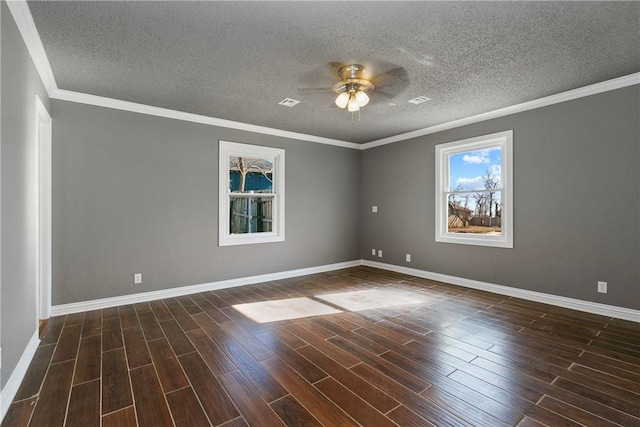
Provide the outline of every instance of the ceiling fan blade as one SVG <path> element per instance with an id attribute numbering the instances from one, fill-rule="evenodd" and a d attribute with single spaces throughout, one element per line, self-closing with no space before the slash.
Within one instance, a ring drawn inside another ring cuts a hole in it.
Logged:
<path id="1" fill-rule="evenodd" d="M 334 85 L 340 80 L 338 70 L 345 64 L 337 62 L 330 62 L 317 67 L 302 75 L 298 82 L 298 94 L 306 100 L 316 104 L 332 104 L 335 98 L 336 94 L 334 90 Z"/>
<path id="2" fill-rule="evenodd" d="M 371 78 L 371 82 L 377 87 L 374 92 L 378 91 L 379 92 L 384 91 L 387 95 L 396 96 L 405 90 L 409 84 L 409 77 L 405 68 L 401 67 L 397 67 L 388 71 L 375 76 Z"/>
<path id="3" fill-rule="evenodd" d="M 327 104 L 332 103 L 335 97 L 335 93 L 332 87 L 309 87 L 307 88 L 298 88 L 298 94 L 300 99 L 315 104 L 323 105 Z"/>
<path id="4" fill-rule="evenodd" d="M 343 64 L 336 62 L 332 62 L 312 69 L 300 77 L 298 81 L 298 86 L 303 88 L 308 87 L 332 87 L 336 82 L 340 80 L 338 74 L 338 70 Z"/>
<path id="5" fill-rule="evenodd" d="M 373 103 L 383 101 L 394 98 L 396 95 L 392 93 L 389 93 L 383 90 L 379 90 L 376 88 L 373 92 L 370 97 Z M 381 97 L 386 98 L 384 99 L 380 99 Z"/>
<path id="6" fill-rule="evenodd" d="M 297 89 L 299 93 L 303 94 L 308 93 L 334 93 L 333 87 L 309 87 L 305 88 L 299 88 Z"/>

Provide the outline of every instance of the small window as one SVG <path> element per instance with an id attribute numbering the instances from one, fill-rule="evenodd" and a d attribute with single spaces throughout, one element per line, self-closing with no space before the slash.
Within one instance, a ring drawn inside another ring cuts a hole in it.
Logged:
<path id="1" fill-rule="evenodd" d="M 220 141 L 220 160 L 219 173 L 220 189 L 219 212 L 219 245 L 224 246 L 284 241 L 284 181 L 285 151 L 281 149 Z"/>
<path id="2" fill-rule="evenodd" d="M 436 149 L 436 237 L 436 241 L 441 242 L 509 248 L 513 248 L 512 203 L 512 130 L 499 133 L 437 145 Z"/>

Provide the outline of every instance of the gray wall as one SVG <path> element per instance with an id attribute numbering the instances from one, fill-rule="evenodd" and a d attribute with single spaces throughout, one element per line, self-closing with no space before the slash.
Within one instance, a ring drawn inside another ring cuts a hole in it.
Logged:
<path id="1" fill-rule="evenodd" d="M 37 172 L 35 144 L 35 94 L 39 95 L 47 108 L 49 103 L 48 97 L 6 4 L 2 1 L 1 8 L 1 129 L 1 169 L 0 218 L 1 222 L 0 237 L 1 242 L 0 255 L 1 308 L 0 313 L 0 340 L 2 348 L 2 373 L 1 384 L 3 388 L 24 351 L 29 340 L 36 330 L 36 296 L 37 252 L 35 228 L 36 221 L 37 195 L 34 181 Z"/>
<path id="2" fill-rule="evenodd" d="M 358 212 L 360 188 L 360 151 L 185 122 L 56 100 L 52 103 L 53 136 L 53 305 L 63 304 L 315 266 L 359 259 L 360 233 Z M 226 140 L 282 148 L 286 150 L 286 242 L 226 247 L 218 247 L 218 140 Z M 143 284 L 133 286 L 133 273 L 143 273 Z"/>
<path id="3" fill-rule="evenodd" d="M 633 86 L 372 149 L 362 152 L 362 241 L 361 254 L 362 258 L 496 284 L 640 310 L 640 233 L 638 213 L 640 204 L 640 86 Z M 488 134 L 509 129 L 514 131 L 514 249 L 507 249 L 436 243 L 434 237 L 434 172 L 436 144 Z M 608 294 L 597 294 L 597 280 L 608 281 Z M 383 249 L 384 258 L 371 257 L 371 248 Z M 405 253 L 412 253 L 412 263 L 405 263 Z M 379 213 L 372 215 L 370 206 L 379 205 Z"/>

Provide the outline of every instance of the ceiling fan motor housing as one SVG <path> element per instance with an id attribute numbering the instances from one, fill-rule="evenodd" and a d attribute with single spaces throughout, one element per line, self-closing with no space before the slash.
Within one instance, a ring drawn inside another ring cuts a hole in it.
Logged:
<path id="1" fill-rule="evenodd" d="M 335 84 L 333 88 L 336 93 L 348 92 L 352 93 L 359 92 L 369 92 L 374 89 L 374 85 L 368 80 L 363 77 L 366 71 L 364 66 L 357 64 L 352 64 L 341 67 L 338 71 L 341 81 Z"/>

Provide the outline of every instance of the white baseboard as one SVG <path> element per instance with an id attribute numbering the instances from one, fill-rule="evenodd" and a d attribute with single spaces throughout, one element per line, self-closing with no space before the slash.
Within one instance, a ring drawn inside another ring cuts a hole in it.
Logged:
<path id="1" fill-rule="evenodd" d="M 640 310 L 631 309 L 603 304 L 538 292 L 526 290 L 500 285 L 431 272 L 400 266 L 366 260 L 362 260 L 362 265 L 396 272 L 465 287 L 499 294 L 576 310 L 605 316 L 637 322 L 640 322 Z"/>
<path id="2" fill-rule="evenodd" d="M 121 296 L 53 306 L 51 312 L 52 316 L 57 316 L 118 306 L 180 296 L 197 293 L 277 280 L 342 269 L 362 265 L 362 260 L 355 260 L 346 262 L 279 272 L 246 277 L 168 289 Z"/>
<path id="3" fill-rule="evenodd" d="M 0 423 L 2 422 L 23 380 L 29 366 L 34 356 L 40 342 L 38 331 L 37 327 L 34 333 L 26 347 L 23 353 L 4 388 L 0 392 Z"/>
<path id="4" fill-rule="evenodd" d="M 505 295 L 610 317 L 633 321 L 640 322 L 640 311 L 636 310 L 532 291 L 468 279 L 406 267 L 366 260 L 355 260 L 347 262 L 259 275 L 168 289 L 81 302 L 53 306 L 51 312 L 52 316 L 56 316 L 100 309 L 186 295 L 201 292 L 222 289 L 295 277 L 353 267 L 361 265 L 387 270 L 479 290 Z"/>

